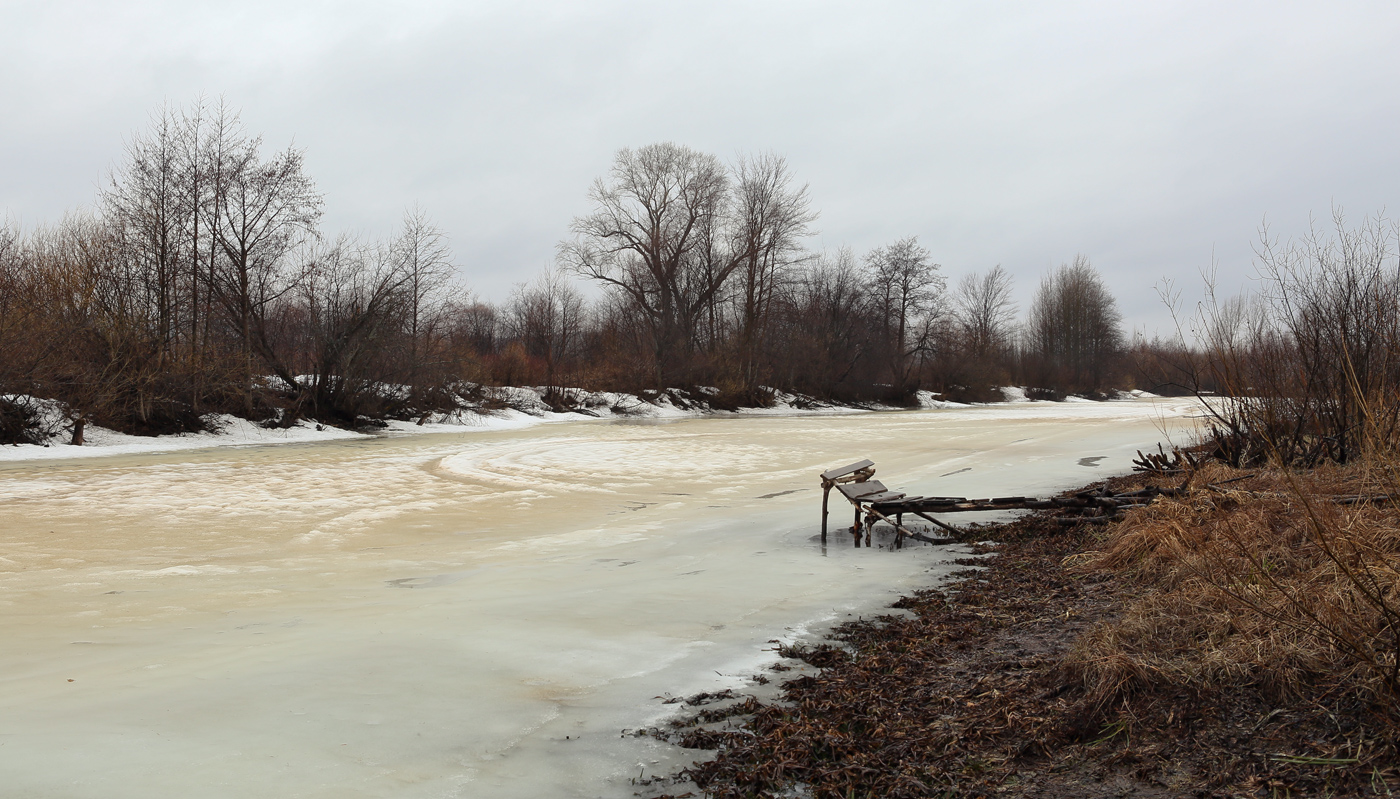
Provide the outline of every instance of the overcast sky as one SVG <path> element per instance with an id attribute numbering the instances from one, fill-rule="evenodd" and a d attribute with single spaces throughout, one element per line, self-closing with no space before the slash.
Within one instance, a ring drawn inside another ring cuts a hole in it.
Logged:
<path id="1" fill-rule="evenodd" d="M 274 149 L 295 142 L 326 199 L 325 229 L 387 235 L 409 205 L 420 203 L 449 235 L 463 277 L 482 297 L 498 299 L 549 264 L 571 218 L 589 210 L 585 192 L 619 148 L 669 140 L 731 159 L 738 153 L 770 150 L 785 155 L 821 213 L 811 248 L 850 246 L 859 252 L 915 234 L 952 278 L 1001 263 L 1015 274 L 1023 305 L 1045 270 L 1084 252 L 1104 274 L 1131 323 L 1150 332 L 1168 325 L 1152 287 L 1167 276 L 1194 292 L 1214 255 L 1226 289 L 1246 285 L 1259 224 L 1267 217 L 1276 232 L 1294 235 L 1337 204 L 1357 218 L 1396 204 L 1400 158 L 1400 3 L 837 3 L 741 2 L 378 3 L 0 2 L 0 214 L 30 227 L 89 203 L 130 137 L 159 105 L 223 96 Z"/>

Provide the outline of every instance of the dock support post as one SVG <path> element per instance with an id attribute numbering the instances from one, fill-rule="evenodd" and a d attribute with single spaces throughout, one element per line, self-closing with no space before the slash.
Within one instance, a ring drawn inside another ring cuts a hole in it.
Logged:
<path id="1" fill-rule="evenodd" d="M 872 506 L 869 510 L 870 516 L 868 519 L 870 528 L 873 528 L 874 522 L 876 518 L 884 521 L 895 527 L 898 535 L 901 536 L 901 544 L 902 542 L 902 536 L 907 536 L 914 537 L 912 533 L 894 520 L 888 517 L 876 510 Z M 870 543 L 867 539 L 867 547 Z M 924 514 L 917 514 L 922 516 Z"/>
<path id="2" fill-rule="evenodd" d="M 823 495 L 822 510 L 821 533 L 821 541 L 824 546 L 827 542 L 828 524 L 828 507 L 829 495 L 832 485 L 829 481 L 823 481 Z"/>

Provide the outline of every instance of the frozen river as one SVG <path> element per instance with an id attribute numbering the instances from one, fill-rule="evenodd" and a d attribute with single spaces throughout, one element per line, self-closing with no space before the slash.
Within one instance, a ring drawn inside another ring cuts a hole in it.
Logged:
<path id="1" fill-rule="evenodd" d="M 959 552 L 943 547 L 852 550 L 849 536 L 836 535 L 826 553 L 817 544 L 821 470 L 870 456 L 887 485 L 914 493 L 977 496 L 1046 492 L 1126 471 L 1133 452 L 1186 425 L 1190 402 L 1162 400 L 1096 404 L 1037 403 L 969 409 L 817 416 L 708 418 L 663 423 L 569 422 L 509 432 L 442 434 L 0 465 L 0 795 L 32 797 L 451 797 L 631 796 L 630 778 L 688 763 L 692 754 L 618 733 L 655 722 L 673 708 L 656 697 L 740 685 L 772 659 L 770 639 L 796 636 L 850 614 L 877 613 L 900 592 L 932 581 Z M 850 524 L 847 505 L 834 506 L 833 525 Z"/>

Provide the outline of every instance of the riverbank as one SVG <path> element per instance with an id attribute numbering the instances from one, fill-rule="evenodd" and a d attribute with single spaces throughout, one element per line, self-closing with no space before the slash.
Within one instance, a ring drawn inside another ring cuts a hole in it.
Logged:
<path id="1" fill-rule="evenodd" d="M 92 424 L 85 425 L 83 445 L 69 444 L 71 427 L 62 408 L 52 401 L 22 398 L 35 409 L 41 443 L 20 443 L 0 446 L 0 462 L 70 459 L 228 447 L 362 439 L 376 436 L 509 431 L 542 424 L 598 420 L 684 419 L 712 415 L 757 416 L 786 416 L 961 408 L 973 406 L 940 399 L 938 395 L 925 391 L 915 392 L 913 407 L 900 407 L 870 404 L 841 404 L 775 391 L 765 407 L 716 407 L 701 390 L 698 394 L 675 389 L 638 395 L 568 389 L 572 410 L 560 410 L 559 400 L 546 401 L 547 387 L 486 387 L 484 402 L 452 412 L 428 414 L 415 420 L 375 420 L 358 429 L 345 429 L 303 419 L 287 425 L 259 423 L 227 414 L 211 414 L 204 416 L 206 431 L 152 436 L 131 435 Z M 1006 404 L 1049 401 L 1028 399 L 1023 389 L 1002 389 Z M 1114 401 L 1154 398 L 1150 393 L 1122 392 Z M 1081 397 L 1065 397 L 1065 402 L 1092 402 Z"/>
<path id="2" fill-rule="evenodd" d="M 1323 550 L 1330 546 L 1360 574 L 1369 564 L 1382 600 L 1394 609 L 1400 529 L 1388 502 L 1330 503 L 1327 497 L 1376 495 L 1378 475 L 1354 469 L 1295 476 L 1268 474 L 1210 467 L 1197 477 L 1200 493 L 1137 510 L 1110 528 L 1067 528 L 1040 514 L 974 532 L 980 552 L 996 556 L 965 560 L 961 581 L 900 598 L 893 614 L 840 625 L 827 645 L 789 652 L 823 669 L 784 684 L 779 701 L 736 704 L 733 716 L 716 709 L 665 733 L 671 740 L 719 752 L 682 773 L 692 791 L 715 797 L 786 796 L 1258 797 L 1291 795 L 1388 796 L 1400 788 L 1400 718 L 1384 671 L 1395 663 L 1394 627 L 1354 595 L 1350 630 L 1327 615 L 1349 587 Z M 1328 517 L 1326 530 L 1343 531 L 1352 538 L 1309 539 L 1297 524 L 1311 515 Z M 1167 484 L 1167 475 L 1110 479 L 1115 490 Z M 1369 624 L 1381 626 L 1368 653 L 1348 650 Z M 1272 576 L 1250 575 L 1231 559 L 1275 564 Z M 1284 559 L 1272 544 L 1249 539 L 1263 531 L 1295 553 Z M 1380 556 L 1366 564 L 1350 556 L 1349 541 Z M 1309 615 L 1329 621 L 1326 631 L 1308 627 Z M 1210 571 L 1228 566 L 1234 577 Z"/>

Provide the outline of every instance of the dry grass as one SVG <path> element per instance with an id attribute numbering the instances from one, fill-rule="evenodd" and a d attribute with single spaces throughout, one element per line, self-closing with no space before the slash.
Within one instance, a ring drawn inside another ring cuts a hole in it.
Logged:
<path id="1" fill-rule="evenodd" d="M 1190 688 L 1201 691 L 1252 685 L 1283 701 L 1325 692 L 1361 701 L 1390 719 L 1391 730 L 1400 730 L 1400 673 L 1400 503 L 1364 501 L 1339 505 L 1335 497 L 1399 493 L 1393 468 L 1381 459 L 1356 464 L 1322 467 L 1303 474 L 1276 468 L 1247 473 L 1214 463 L 1192 476 L 1197 490 L 1186 498 L 1162 499 L 1115 526 L 1097 552 L 1078 561 L 1076 569 L 1114 571 L 1137 583 L 1141 590 L 1119 618 L 1084 635 L 1063 666 L 1100 708 L 1154 689 Z M 1254 477 L 1223 484 L 1249 473 Z"/>
<path id="2" fill-rule="evenodd" d="M 1386 621 L 1397 591 L 1397 511 L 1380 504 L 1340 505 L 1331 496 L 1392 483 L 1384 473 L 1359 467 L 1325 467 L 1305 476 L 1276 471 L 1249 473 L 1211 463 L 1193 474 L 1194 492 L 1138 510 L 1108 531 L 1063 526 L 1040 514 L 979 534 L 997 542 L 996 554 L 950 589 L 921 591 L 895 604 L 911 614 L 850 622 L 834 631 L 843 646 L 784 652 L 820 665 L 824 671 L 784 683 L 782 703 L 759 706 L 741 728 L 678 733 L 682 745 L 719 748 L 718 756 L 683 772 L 705 795 L 718 797 L 1021 796 L 1043 799 L 1104 799 L 1121 796 L 1174 797 L 1393 796 L 1400 792 L 1400 711 L 1385 668 L 1395 660 L 1395 626 Z M 1141 488 L 1146 477 L 1111 479 L 1114 490 Z M 1348 574 L 1383 586 L 1380 603 Z"/>

